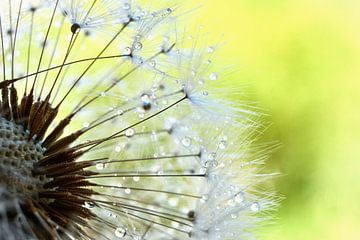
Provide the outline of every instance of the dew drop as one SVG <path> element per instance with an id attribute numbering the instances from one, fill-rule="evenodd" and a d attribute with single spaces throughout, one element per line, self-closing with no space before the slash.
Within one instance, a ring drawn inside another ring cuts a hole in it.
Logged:
<path id="1" fill-rule="evenodd" d="M 207 53 L 212 53 L 216 50 L 215 49 L 213 46 L 209 46 L 211 47 L 208 47 L 207 51 L 209 52 Z"/>
<path id="2" fill-rule="evenodd" d="M 206 202 L 209 198 L 210 197 L 206 194 L 201 197 L 201 201 Z"/>
<path id="3" fill-rule="evenodd" d="M 172 9 L 171 8 L 167 8 L 165 11 L 166 14 L 168 14 L 172 13 Z"/>
<path id="4" fill-rule="evenodd" d="M 95 207 L 95 204 L 92 202 L 85 202 L 84 204 L 85 208 L 91 209 Z"/>
<path id="5" fill-rule="evenodd" d="M 126 194 L 131 194 L 131 189 L 130 188 L 126 188 L 125 191 Z"/>
<path id="6" fill-rule="evenodd" d="M 103 163 L 100 163 L 96 164 L 96 169 L 101 170 L 103 170 L 105 168 L 105 164 Z"/>
<path id="7" fill-rule="evenodd" d="M 122 110 L 118 110 L 117 112 L 116 110 L 116 115 L 120 116 L 124 114 L 124 111 Z"/>
<path id="8" fill-rule="evenodd" d="M 122 10 L 127 10 L 125 11 L 130 10 L 131 6 L 129 3 L 124 3 L 122 8 L 124 9 Z"/>
<path id="9" fill-rule="evenodd" d="M 115 152 L 120 152 L 121 150 L 121 146 L 116 146 L 115 148 Z"/>
<path id="10" fill-rule="evenodd" d="M 141 97 L 142 105 L 144 110 L 149 110 L 151 107 L 151 99 L 149 95 L 147 94 L 143 94 Z"/>
<path id="11" fill-rule="evenodd" d="M 209 162 L 210 161 L 214 161 L 216 157 L 216 153 L 212 152 L 214 153 L 210 153 L 207 158 Z"/>
<path id="12" fill-rule="evenodd" d="M 135 130 L 131 128 L 129 130 L 128 128 L 125 132 L 125 134 L 127 137 L 131 137 L 135 135 Z"/>
<path id="13" fill-rule="evenodd" d="M 255 202 L 250 205 L 250 210 L 254 212 L 259 212 L 260 210 L 260 204 L 257 202 Z"/>
<path id="14" fill-rule="evenodd" d="M 244 202 L 245 199 L 244 194 L 245 193 L 241 192 L 239 193 L 234 196 L 234 200 L 236 203 L 240 203 Z"/>
<path id="15" fill-rule="evenodd" d="M 223 150 L 224 149 L 226 149 L 227 145 L 227 141 L 223 139 L 224 140 L 221 140 L 219 144 L 219 148 Z"/>
<path id="16" fill-rule="evenodd" d="M 192 141 L 190 137 L 184 137 L 181 141 L 181 142 L 184 147 L 190 147 L 192 143 Z"/>
<path id="17" fill-rule="evenodd" d="M 135 42 L 134 45 L 134 49 L 137 50 L 141 50 L 143 46 L 141 42 Z"/>
<path id="18" fill-rule="evenodd" d="M 140 177 L 138 176 L 134 176 L 133 179 L 133 181 L 138 182 L 140 181 Z"/>
<path id="19" fill-rule="evenodd" d="M 127 232 L 126 233 L 126 229 L 122 227 L 119 227 L 115 229 L 115 236 L 119 238 L 123 238 L 125 237 Z"/>
<path id="20" fill-rule="evenodd" d="M 131 54 L 131 52 L 132 52 L 130 47 L 126 47 L 123 51 L 123 53 L 127 55 Z"/>
<path id="21" fill-rule="evenodd" d="M 155 60 L 151 60 L 149 63 L 149 66 L 152 67 L 156 67 L 156 61 Z"/>
<path id="22" fill-rule="evenodd" d="M 83 125 L 84 128 L 88 128 L 90 125 L 90 123 L 86 122 L 84 122 Z"/>
<path id="23" fill-rule="evenodd" d="M 218 74 L 216 73 L 211 73 L 209 77 L 210 80 L 214 81 L 218 79 Z"/>

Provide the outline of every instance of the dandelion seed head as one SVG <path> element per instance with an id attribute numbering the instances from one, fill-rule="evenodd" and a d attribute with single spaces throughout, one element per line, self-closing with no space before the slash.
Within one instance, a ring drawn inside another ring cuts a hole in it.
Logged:
<path id="1" fill-rule="evenodd" d="M 256 234 L 255 229 L 268 219 L 266 214 L 277 204 L 276 195 L 256 187 L 273 175 L 260 173 L 265 160 L 272 148 L 265 146 L 254 146 L 255 139 L 261 130 L 260 115 L 255 107 L 231 100 L 241 98 L 241 94 L 226 87 L 226 72 L 212 67 L 216 65 L 213 56 L 218 47 L 198 44 L 199 36 L 180 33 L 177 29 L 177 5 L 166 2 L 147 3 L 127 0 L 55 0 L 51 1 L 31 0 L 15 0 L 1 5 L 0 12 L 1 21 L 0 146 L 0 239 L 244 239 L 252 239 Z"/>

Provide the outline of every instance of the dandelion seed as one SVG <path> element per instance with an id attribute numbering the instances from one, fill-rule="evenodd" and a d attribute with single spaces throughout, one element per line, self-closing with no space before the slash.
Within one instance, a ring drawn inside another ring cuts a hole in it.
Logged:
<path id="1" fill-rule="evenodd" d="M 277 203 L 273 193 L 260 191 L 256 186 L 270 177 L 259 170 L 271 148 L 252 146 L 253 139 L 259 131 L 258 114 L 242 105 L 227 100 L 231 91 L 218 85 L 221 73 L 211 71 L 214 60 L 210 58 L 216 47 L 197 48 L 198 40 L 194 35 L 188 38 L 179 35 L 175 28 L 177 7 L 161 3 L 147 4 L 126 0 L 18 0 L 2 2 L 0 9 L 0 78 L 0 239 L 225 239 L 252 239 L 256 234 L 255 229 L 266 219 L 267 213 Z"/>

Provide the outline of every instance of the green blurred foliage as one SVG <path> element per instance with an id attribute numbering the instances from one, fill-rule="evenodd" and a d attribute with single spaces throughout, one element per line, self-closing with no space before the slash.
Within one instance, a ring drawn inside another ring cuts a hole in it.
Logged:
<path id="1" fill-rule="evenodd" d="M 360 2 L 355 0 L 259 0 L 209 0 L 198 1 L 201 7 L 191 17 L 191 22 L 203 24 L 208 32 L 210 40 L 226 39 L 218 61 L 235 65 L 237 72 L 229 75 L 233 80 L 233 87 L 236 88 L 245 83 L 249 83 L 259 105 L 270 113 L 272 125 L 265 135 L 263 140 L 278 139 L 283 143 L 283 147 L 271 156 L 270 163 L 273 169 L 280 171 L 286 175 L 275 180 L 278 191 L 286 197 L 277 215 L 277 223 L 270 228 L 271 234 L 265 239 L 326 239 L 330 240 L 341 239 L 353 240 L 360 239 L 360 81 Z"/>

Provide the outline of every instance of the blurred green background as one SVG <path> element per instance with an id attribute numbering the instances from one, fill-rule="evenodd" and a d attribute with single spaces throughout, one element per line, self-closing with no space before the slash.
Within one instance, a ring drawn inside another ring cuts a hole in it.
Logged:
<path id="1" fill-rule="evenodd" d="M 265 135 L 264 139 L 279 139 L 284 146 L 273 155 L 269 163 L 274 169 L 286 174 L 275 182 L 277 190 L 286 197 L 277 215 L 277 223 L 270 228 L 271 234 L 264 239 L 288 240 L 319 239 L 337 240 L 341 239 L 360 240 L 360 82 L 360 1 L 349 0 L 209 0 L 195 2 L 203 5 L 191 17 L 191 21 L 203 24 L 208 32 L 217 39 L 223 35 L 227 43 L 222 47 L 220 61 L 236 65 L 237 74 L 230 74 L 234 82 L 234 88 L 244 83 L 249 83 L 259 105 L 270 113 L 272 125 Z"/>

